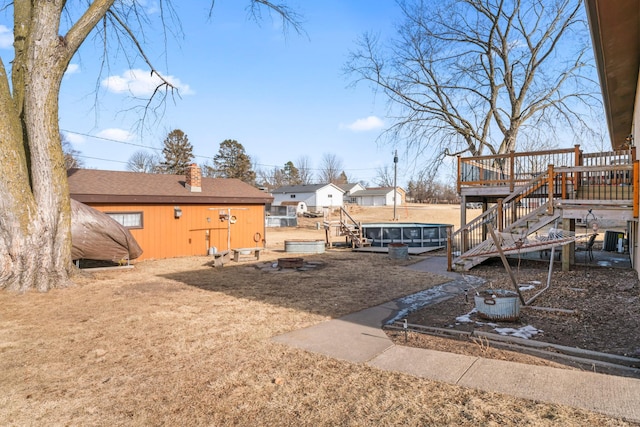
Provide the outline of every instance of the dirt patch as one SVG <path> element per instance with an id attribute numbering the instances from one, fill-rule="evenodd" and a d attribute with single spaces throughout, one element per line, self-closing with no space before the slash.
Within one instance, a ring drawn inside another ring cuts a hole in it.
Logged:
<path id="1" fill-rule="evenodd" d="M 508 322 L 482 319 L 476 311 L 475 294 L 486 295 L 487 289 L 514 290 L 513 285 L 501 262 L 495 259 L 468 272 L 486 279 L 488 284 L 477 289 L 470 289 L 467 295 L 462 294 L 448 300 L 412 313 L 408 317 L 408 322 L 412 324 L 472 333 L 476 337 L 460 338 L 468 343 L 416 336 L 409 340 L 409 345 L 511 360 L 527 363 L 545 364 L 556 359 L 552 353 L 545 359 L 537 359 L 511 352 L 503 352 L 493 349 L 478 339 L 477 332 L 497 333 L 498 328 L 509 328 L 517 331 L 527 327 L 535 333 L 529 340 L 640 359 L 640 293 L 637 274 L 632 270 L 591 267 L 587 269 L 579 266 L 570 272 L 554 271 L 549 289 L 540 293 L 547 283 L 547 265 L 535 262 L 519 262 L 512 259 L 511 264 L 526 302 L 535 295 L 540 294 L 530 305 L 537 308 L 521 307 L 518 322 Z M 404 335 L 392 332 L 391 337 L 401 345 L 404 340 Z"/>
<path id="2" fill-rule="evenodd" d="M 42 294 L 33 292 L 21 295 L 0 292 L 0 419 L 5 426 L 42 425 L 356 425 L 557 426 L 627 426 L 631 423 L 582 410 L 477 391 L 348 363 L 273 343 L 271 337 L 369 307 L 442 283 L 444 278 L 403 268 L 404 263 L 376 254 L 359 254 L 336 250 L 303 258 L 321 263 L 322 267 L 306 271 L 266 272 L 258 266 L 283 256 L 282 244 L 273 244 L 257 262 L 245 261 L 213 269 L 210 257 L 192 257 L 139 263 L 132 269 L 85 273 L 77 278 L 75 286 Z M 268 241 L 276 242 L 299 235 L 300 230 L 268 231 Z M 319 233 L 310 228 L 302 232 Z"/>
<path id="3" fill-rule="evenodd" d="M 531 305 L 560 310 L 552 311 L 522 309 L 518 322 L 493 322 L 496 326 L 486 325 L 487 321 L 472 312 L 467 323 L 456 322 L 456 318 L 471 312 L 475 307 L 473 291 L 436 305 L 408 315 L 408 322 L 417 325 L 474 333 L 478 331 L 495 333 L 495 327 L 519 329 L 530 325 L 540 332 L 530 340 L 640 359 L 640 289 L 636 272 L 629 269 L 599 267 L 592 265 L 577 264 L 571 272 L 561 272 L 558 264 L 554 269 L 550 288 L 540 295 Z M 459 353 L 514 361 L 523 363 L 560 366 L 567 368 L 587 369 L 584 363 L 576 363 L 554 356 L 553 352 L 543 357 L 495 348 L 476 338 L 449 339 L 441 337 L 412 334 L 406 334 L 389 330 L 388 334 L 396 343 Z M 459 207 L 449 205 L 409 206 L 399 210 L 401 221 L 452 223 L 456 228 L 459 224 Z M 534 287 L 521 291 L 527 301 L 547 285 L 548 263 L 512 259 L 511 264 L 520 285 Z M 487 287 L 476 290 L 480 292 L 488 288 L 514 290 L 513 285 L 500 260 L 496 259 L 472 269 L 469 273 L 489 280 Z M 362 222 L 384 220 L 393 211 L 354 206 L 349 213 L 356 219 Z M 296 232 L 310 232 L 316 222 L 302 220 Z M 621 375 L 637 375 L 624 370 L 593 368 L 591 370 Z M 469 211 L 470 217 L 475 215 L 480 211 Z M 598 241 L 596 249 L 602 244 Z"/>

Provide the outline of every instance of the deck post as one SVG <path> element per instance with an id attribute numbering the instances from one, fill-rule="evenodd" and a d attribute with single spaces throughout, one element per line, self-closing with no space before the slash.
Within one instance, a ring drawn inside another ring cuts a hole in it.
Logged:
<path id="1" fill-rule="evenodd" d="M 467 222 L 466 207 L 466 196 L 462 195 L 464 196 L 461 196 L 461 201 L 460 218 L 460 222 L 461 226 L 463 226 L 468 223 Z"/>
<path id="2" fill-rule="evenodd" d="M 547 212 L 548 216 L 553 214 L 553 209 L 554 187 L 554 165 L 549 163 L 548 168 L 548 197 Z"/>
<path id="3" fill-rule="evenodd" d="M 469 251 L 469 230 L 466 228 L 465 228 L 462 233 L 462 244 L 461 253 L 465 253 L 468 249 Z"/>
<path id="4" fill-rule="evenodd" d="M 578 144 L 574 145 L 574 166 L 583 166 L 582 151 L 580 150 L 580 146 L 581 145 Z M 581 180 L 581 173 L 579 172 L 575 173 L 574 180 L 574 191 L 577 192 L 580 186 Z"/>
<path id="5" fill-rule="evenodd" d="M 503 216 L 503 199 L 501 198 L 497 200 L 497 228 L 499 232 L 503 232 L 503 223 L 504 225 Z"/>
<path id="6" fill-rule="evenodd" d="M 453 258 L 453 246 L 452 231 L 451 227 L 447 227 L 447 271 L 453 271 L 452 267 L 453 263 L 452 264 Z"/>
<path id="7" fill-rule="evenodd" d="M 462 159 L 460 155 L 458 155 L 457 158 L 457 185 L 457 193 L 460 194 L 461 192 L 461 181 L 462 173 L 461 168 L 462 170 Z"/>
<path id="8" fill-rule="evenodd" d="M 509 158 L 510 164 L 509 170 L 510 180 L 510 192 L 513 192 L 515 187 L 515 175 L 514 171 L 515 165 L 515 151 L 511 149 L 510 156 L 510 160 Z"/>

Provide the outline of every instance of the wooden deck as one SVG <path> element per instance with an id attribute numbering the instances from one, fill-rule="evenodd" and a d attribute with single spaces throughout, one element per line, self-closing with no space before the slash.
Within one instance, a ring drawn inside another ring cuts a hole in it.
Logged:
<path id="1" fill-rule="evenodd" d="M 495 230 L 526 236 L 555 221 L 566 229 L 574 229 L 576 220 L 584 220 L 588 214 L 593 218 L 624 221 L 637 221 L 639 206 L 639 163 L 635 158 L 635 148 L 625 150 L 599 153 L 583 153 L 576 145 L 575 148 L 525 153 L 510 153 L 505 155 L 458 158 L 458 191 L 462 198 L 461 221 L 462 226 L 450 236 L 448 247 L 450 260 L 455 253 L 460 260 L 473 255 L 475 248 L 487 240 L 487 228 L 490 224 Z M 466 203 L 482 203 L 483 214 L 470 221 L 466 221 Z"/>

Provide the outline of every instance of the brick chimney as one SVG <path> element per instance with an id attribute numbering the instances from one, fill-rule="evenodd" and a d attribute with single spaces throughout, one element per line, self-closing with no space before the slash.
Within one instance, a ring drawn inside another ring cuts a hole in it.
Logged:
<path id="1" fill-rule="evenodd" d="M 197 164 L 193 163 L 189 167 L 186 174 L 185 187 L 192 192 L 201 192 L 202 190 L 201 184 L 202 176 L 201 170 Z"/>

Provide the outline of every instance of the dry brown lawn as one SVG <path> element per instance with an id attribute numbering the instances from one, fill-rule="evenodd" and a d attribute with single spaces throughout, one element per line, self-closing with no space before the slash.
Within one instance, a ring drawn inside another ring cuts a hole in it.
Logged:
<path id="1" fill-rule="evenodd" d="M 0 294 L 0 424 L 4 426 L 48 425 L 213 425 L 261 426 L 266 425 L 355 425 L 556 426 L 625 426 L 626 422 L 581 410 L 488 393 L 373 369 L 366 366 L 339 361 L 272 342 L 270 337 L 363 309 L 443 282 L 441 277 L 411 272 L 384 256 L 339 251 L 306 258 L 323 264 L 307 272 L 286 271 L 270 273 L 257 269 L 252 262 L 233 263 L 220 269 L 211 268 L 207 256 L 143 262 L 133 269 L 85 273 L 78 277 L 75 286 L 46 293 Z M 269 230 L 268 237 L 272 250 L 266 252 L 265 260 L 283 256 L 280 243 L 292 230 Z"/>

